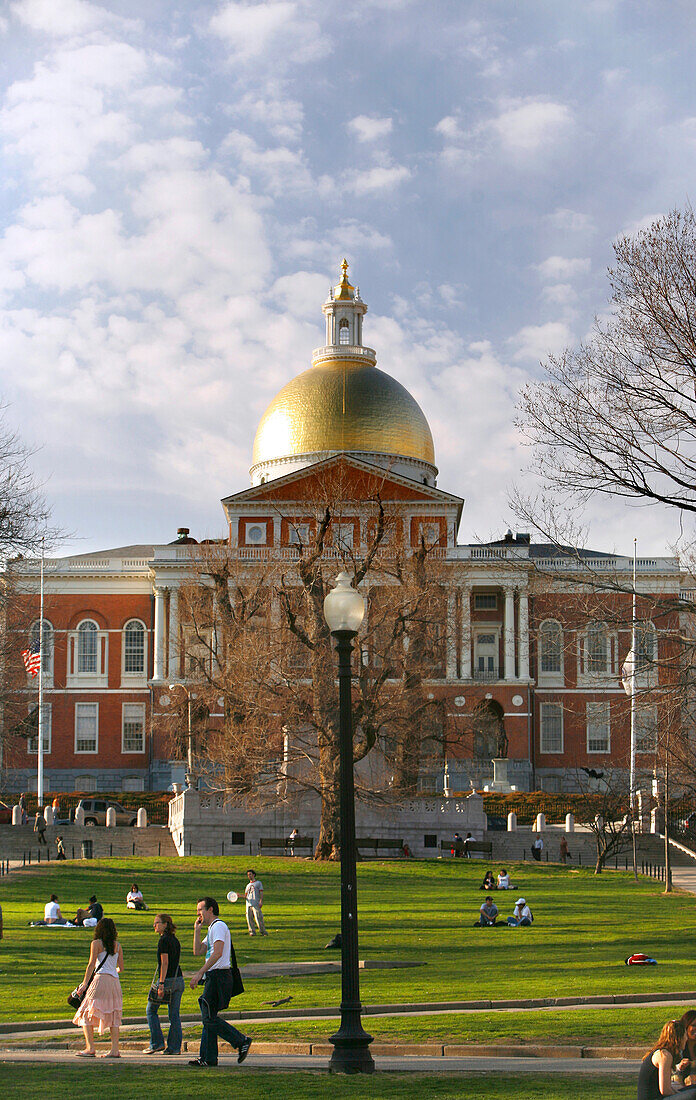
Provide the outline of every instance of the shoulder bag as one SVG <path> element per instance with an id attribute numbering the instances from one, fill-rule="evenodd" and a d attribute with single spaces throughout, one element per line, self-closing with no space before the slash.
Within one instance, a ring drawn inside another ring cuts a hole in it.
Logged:
<path id="1" fill-rule="evenodd" d="M 78 1009 L 82 1003 L 93 980 L 97 973 L 105 963 L 108 956 L 105 952 L 104 959 L 99 963 L 92 973 L 83 992 L 79 993 L 79 987 L 77 987 L 67 996 L 67 1002 L 73 1009 Z"/>

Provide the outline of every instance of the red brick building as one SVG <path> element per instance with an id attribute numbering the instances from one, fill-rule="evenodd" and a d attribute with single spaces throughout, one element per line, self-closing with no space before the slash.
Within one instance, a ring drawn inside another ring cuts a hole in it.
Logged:
<path id="1" fill-rule="evenodd" d="M 520 533 L 490 544 L 458 542 L 464 500 L 438 486 L 433 441 L 427 421 L 413 398 L 398 382 L 377 369 L 375 352 L 362 344 L 362 321 L 368 308 L 344 275 L 325 303 L 326 344 L 313 353 L 312 366 L 288 384 L 271 403 L 257 430 L 251 472 L 252 486 L 223 499 L 229 551 L 250 568 L 269 560 L 292 562 L 297 541 L 311 539 L 322 483 L 339 466 L 354 505 L 334 533 L 337 572 L 346 547 L 359 556 L 374 521 L 358 504 L 377 474 L 393 525 L 392 538 L 408 549 L 424 537 L 437 548 L 443 587 L 440 658 L 429 685 L 433 697 L 441 700 L 449 732 L 471 731 L 446 763 L 451 789 L 490 781 L 501 728 L 507 740 L 509 781 L 519 788 L 572 789 L 576 768 L 626 763 L 630 725 L 619 671 L 631 644 L 631 595 L 601 592 L 601 578 L 630 589 L 632 560 L 584 550 L 566 557 Z M 46 567 L 43 658 L 45 775 L 46 790 L 158 790 L 184 778 L 185 762 L 170 759 L 153 720 L 172 706 L 168 683 L 192 675 L 186 649 L 186 623 L 179 620 L 179 589 L 189 580 L 197 545 L 185 530 L 169 545 L 136 545 L 49 561 Z M 664 678 L 660 660 L 678 613 L 663 610 L 680 592 L 679 562 L 673 558 L 638 559 L 637 583 L 644 620 L 640 632 L 640 683 L 655 691 L 656 704 L 643 706 L 637 737 L 639 768 L 651 769 L 658 699 Z M 3 763 L 9 790 L 36 788 L 37 736 L 6 738 Z M 38 635 L 38 562 L 13 562 L 35 619 L 28 632 Z M 423 786 L 442 786 L 445 759 L 423 761 Z M 16 684 L 28 712 L 36 702 L 36 680 Z M 660 603 L 659 622 L 649 611 Z"/>

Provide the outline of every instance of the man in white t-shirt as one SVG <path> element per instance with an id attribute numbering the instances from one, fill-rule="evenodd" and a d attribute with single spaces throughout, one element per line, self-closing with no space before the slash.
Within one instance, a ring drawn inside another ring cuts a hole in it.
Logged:
<path id="1" fill-rule="evenodd" d="M 222 1037 L 238 1051 L 238 1063 L 244 1062 L 252 1042 L 250 1037 L 244 1035 L 218 1015 L 227 1008 L 233 992 L 232 968 L 236 968 L 237 964 L 229 928 L 219 917 L 219 907 L 217 901 L 211 897 L 207 896 L 198 901 L 196 921 L 194 925 L 193 954 L 197 956 L 205 953 L 206 959 L 203 965 L 189 982 L 192 989 L 202 982 L 205 988 L 199 1000 L 203 1025 L 199 1058 L 189 1061 L 189 1065 L 195 1067 L 217 1066 L 218 1062 L 218 1036 Z M 208 933 L 203 938 L 200 933 L 205 927 Z"/>
<path id="2" fill-rule="evenodd" d="M 541 861 L 542 853 L 544 845 L 542 837 L 538 833 L 532 845 L 532 856 L 537 861 Z"/>
<path id="3" fill-rule="evenodd" d="M 68 925 L 72 923 L 63 917 L 61 911 L 57 895 L 52 894 L 49 902 L 45 903 L 43 920 L 29 922 L 32 927 L 51 925 Z"/>
<path id="4" fill-rule="evenodd" d="M 254 869 L 248 869 L 247 874 L 249 881 L 245 889 L 246 909 L 246 919 L 250 936 L 255 936 L 257 927 L 262 936 L 267 936 L 262 910 L 263 900 L 263 885 L 256 877 Z"/>

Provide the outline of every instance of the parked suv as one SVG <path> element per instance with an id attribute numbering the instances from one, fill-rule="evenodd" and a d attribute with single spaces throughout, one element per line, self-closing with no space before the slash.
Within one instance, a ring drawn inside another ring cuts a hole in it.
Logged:
<path id="1" fill-rule="evenodd" d="M 103 799 L 80 799 L 75 812 L 81 808 L 84 812 L 84 823 L 89 826 L 106 825 L 106 813 L 108 808 L 113 808 L 116 813 L 116 824 L 120 826 L 135 826 L 137 821 L 137 814 L 131 810 L 127 810 L 115 801 Z"/>

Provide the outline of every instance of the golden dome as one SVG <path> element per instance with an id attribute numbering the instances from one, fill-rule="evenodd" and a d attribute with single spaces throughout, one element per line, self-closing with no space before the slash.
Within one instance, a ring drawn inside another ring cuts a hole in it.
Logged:
<path id="1" fill-rule="evenodd" d="M 320 359 L 309 369 L 290 381 L 275 397 L 264 414 L 257 430 L 253 451 L 253 465 L 286 457 L 341 451 L 385 454 L 408 457 L 434 465 L 434 450 L 431 432 L 423 412 L 408 391 L 397 381 L 360 356 L 341 354 L 336 346 L 325 351 L 334 353 Z"/>

